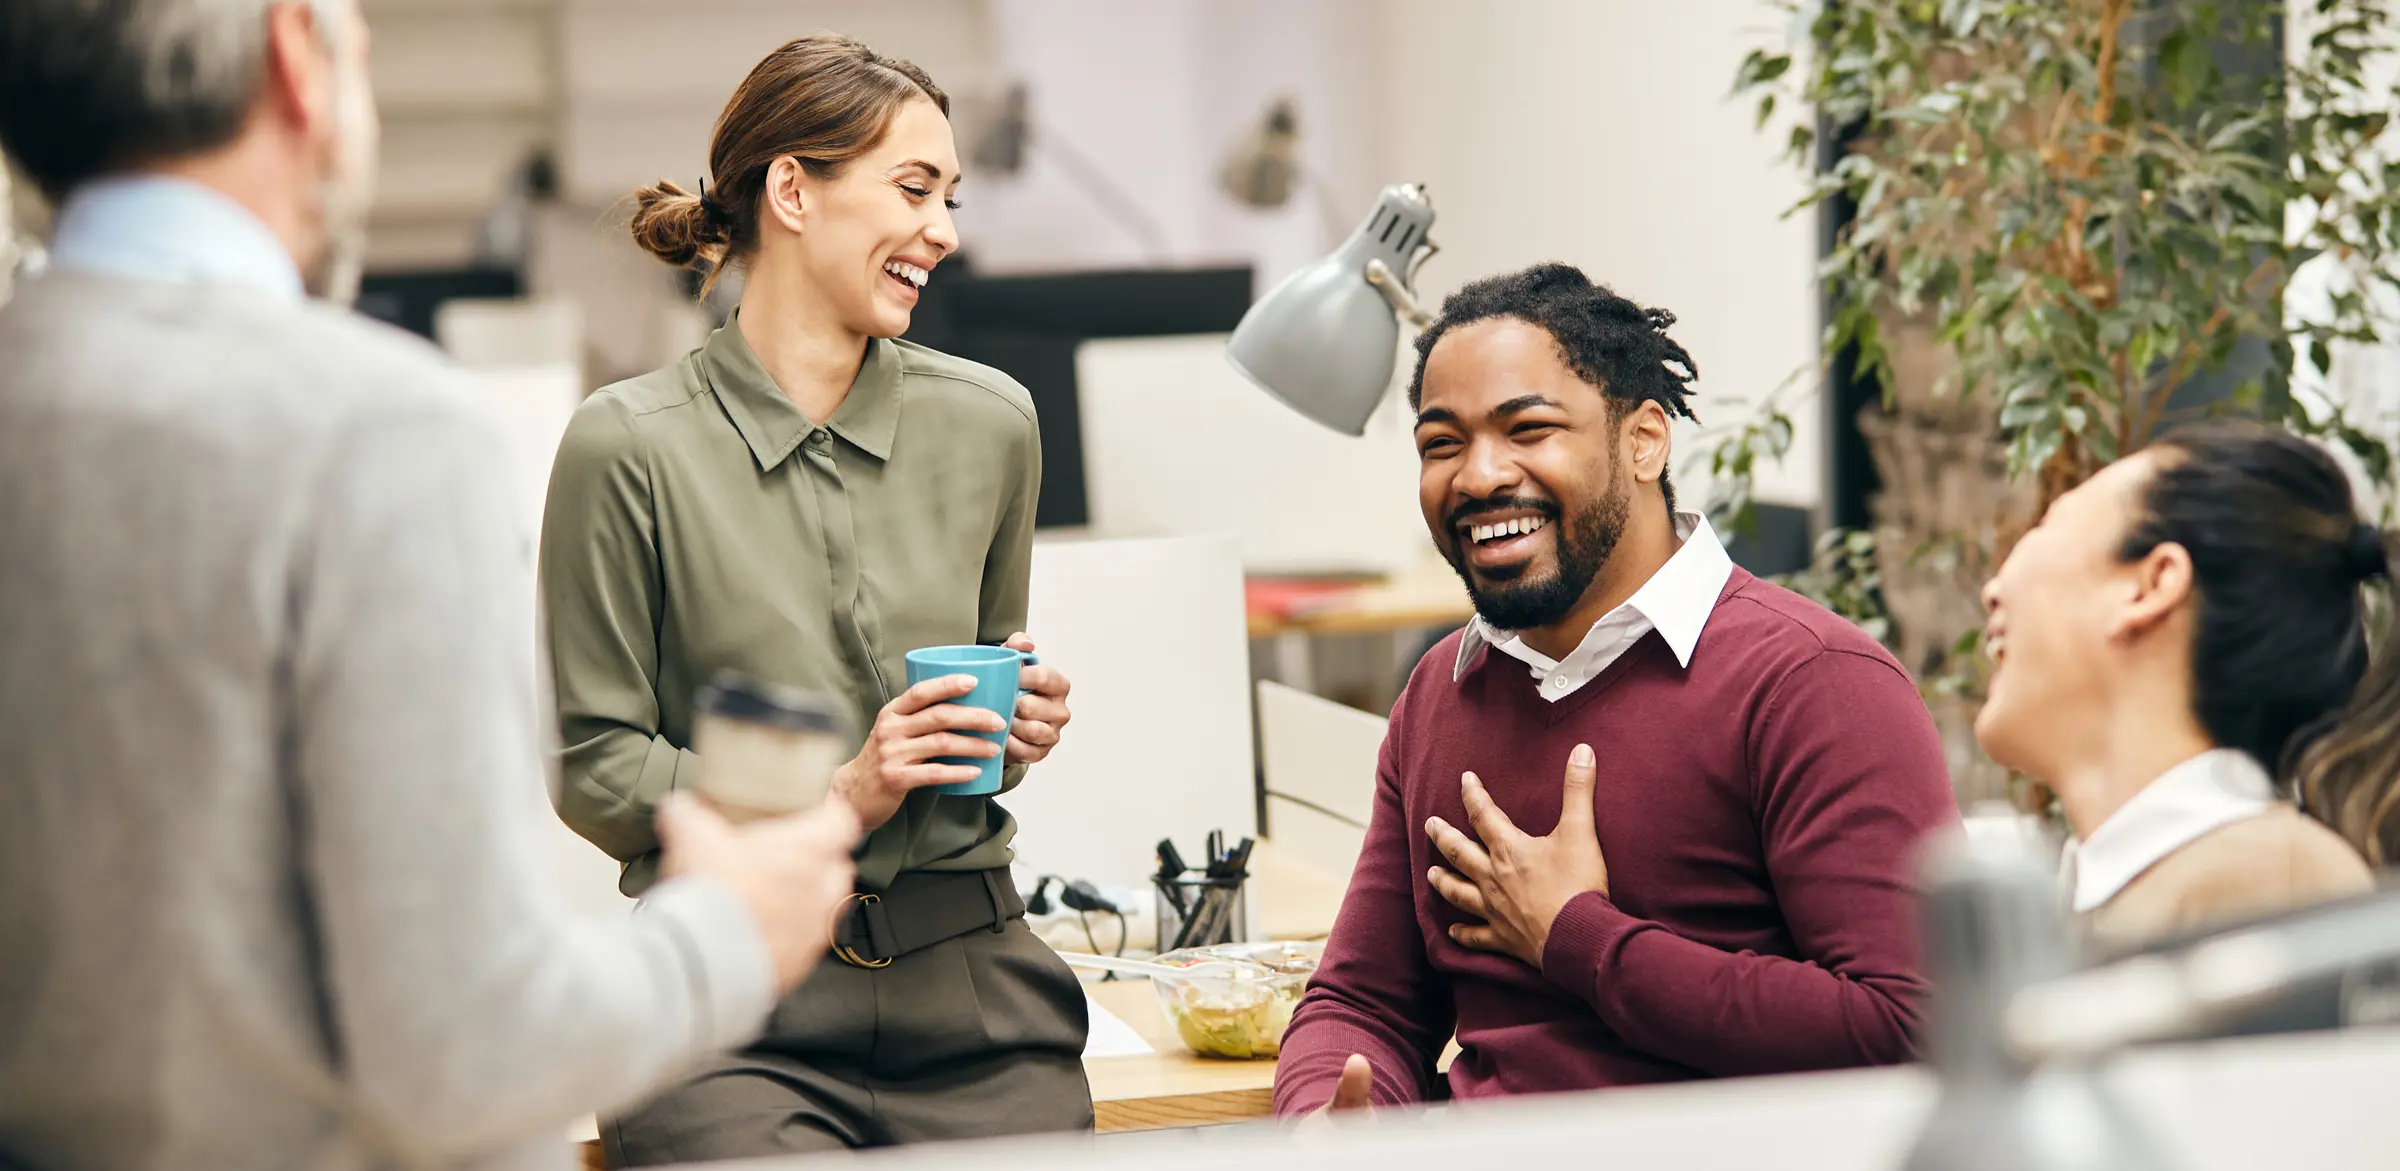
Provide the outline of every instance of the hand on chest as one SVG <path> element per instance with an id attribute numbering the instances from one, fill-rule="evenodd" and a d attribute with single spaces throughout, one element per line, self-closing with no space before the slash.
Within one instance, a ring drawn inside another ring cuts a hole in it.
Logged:
<path id="1" fill-rule="evenodd" d="M 1518 745 L 1480 753 L 1472 746 L 1428 756 L 1406 788 L 1412 850 L 1421 872 L 1448 863 L 1431 824 L 1447 825 L 1495 858 L 1523 840 L 1546 839 L 1550 847 L 1530 854 L 1542 866 L 1576 865 L 1586 838 L 1606 875 L 1600 889 L 1627 912 L 1668 914 L 1694 899 L 1715 898 L 1731 878 L 1743 884 L 1764 884 L 1758 827 L 1741 777 L 1722 775 L 1702 753 L 1613 750 L 1607 738 L 1596 738 L 1588 785 L 1574 780 L 1567 743 L 1549 760 Z"/>

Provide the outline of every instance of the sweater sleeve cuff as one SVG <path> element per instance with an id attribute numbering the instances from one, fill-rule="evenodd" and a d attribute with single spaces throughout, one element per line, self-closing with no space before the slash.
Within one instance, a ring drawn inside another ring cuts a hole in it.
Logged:
<path id="1" fill-rule="evenodd" d="M 1348 1059 L 1353 1054 L 1368 1056 L 1371 1074 L 1369 1104 L 1378 1108 L 1405 1106 L 1422 1101 L 1430 1088 L 1417 1085 L 1408 1065 L 1401 1064 L 1383 1041 L 1364 1030 L 1336 1022 L 1322 1021 L 1312 1024 L 1297 1046 L 1292 1035 L 1287 1033 L 1275 1077 L 1272 1109 L 1279 1118 L 1310 1114 L 1330 1103 Z"/>
<path id="2" fill-rule="evenodd" d="M 1580 894 L 1566 905 L 1552 925 L 1543 950 L 1542 972 L 1552 983 L 1588 1001 L 1596 1000 L 1598 985 L 1623 942 L 1638 926 L 1638 921 L 1615 906 L 1604 894 L 1596 891 Z"/>
<path id="3" fill-rule="evenodd" d="M 711 878 L 685 877 L 668 881 L 647 892 L 638 907 L 636 917 L 660 924 L 674 941 L 682 957 L 693 997 L 696 1050 L 735 1048 L 756 1038 L 775 1002 L 772 959 L 754 918 L 730 886 Z"/>

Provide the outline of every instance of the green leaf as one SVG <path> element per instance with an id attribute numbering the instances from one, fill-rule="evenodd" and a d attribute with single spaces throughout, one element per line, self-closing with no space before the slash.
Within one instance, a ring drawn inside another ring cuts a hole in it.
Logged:
<path id="1" fill-rule="evenodd" d="M 2187 28 L 2178 28 L 2162 40 L 2157 50 L 2160 71 L 2167 84 L 2175 109 L 2189 109 L 2199 97 L 2214 71 L 2207 44 Z"/>
<path id="2" fill-rule="evenodd" d="M 1771 82 L 1783 76 L 1791 67 L 1793 58 L 1788 54 L 1770 54 L 1762 50 L 1752 50 L 1743 60 L 1737 70 L 1733 88 L 1737 92 Z"/>
<path id="3" fill-rule="evenodd" d="M 1777 95 L 1771 90 L 1762 95 L 1757 105 L 1753 130 L 1763 129 L 1772 116 L 1777 104 Z"/>
<path id="4" fill-rule="evenodd" d="M 1981 18 L 1984 6 L 1981 0 L 1955 0 L 1948 5 L 1949 13 L 1947 21 L 1953 36 L 1963 39 L 1972 36 Z"/>
<path id="5" fill-rule="evenodd" d="M 2055 413 L 2051 403 L 2042 398 L 2028 398 L 2010 402 L 2003 410 L 1998 421 L 2003 430 L 2012 431 L 2027 427 L 2044 420 L 2050 420 L 2055 428 Z"/>

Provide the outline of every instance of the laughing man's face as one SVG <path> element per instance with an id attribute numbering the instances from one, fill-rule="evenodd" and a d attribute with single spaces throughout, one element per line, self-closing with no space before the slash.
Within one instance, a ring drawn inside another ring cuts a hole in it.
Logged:
<path id="1" fill-rule="evenodd" d="M 1436 547 L 1460 574 L 1479 613 L 1493 625 L 1510 631 L 1545 627 L 1565 619 L 1605 564 L 1624 528 L 1631 491 L 1618 450 L 1626 414 L 1612 409 L 1608 395 L 1575 375 L 1547 330 L 1506 316 L 1458 326 L 1443 335 L 1425 360 L 1415 438 L 1420 457 L 1420 506 Z"/>

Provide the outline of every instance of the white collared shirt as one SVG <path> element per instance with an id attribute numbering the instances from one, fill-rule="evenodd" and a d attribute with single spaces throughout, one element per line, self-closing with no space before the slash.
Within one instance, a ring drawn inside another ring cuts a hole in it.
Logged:
<path id="1" fill-rule="evenodd" d="M 1518 634 L 1493 628 L 1478 615 L 1468 624 L 1454 667 L 1454 680 L 1462 678 L 1475 653 L 1487 645 L 1527 664 L 1543 699 L 1553 703 L 1574 693 L 1610 666 L 1649 632 L 1657 629 L 1682 666 L 1687 667 L 1704 627 L 1731 574 L 1734 565 L 1704 515 L 1678 511 L 1672 520 L 1682 546 L 1631 597 L 1597 621 L 1565 659 L 1554 660 L 1527 645 Z"/>
<path id="2" fill-rule="evenodd" d="M 2104 906 L 2138 876 L 2177 850 L 2220 827 L 2265 813 L 2279 802 L 2269 774 L 2248 752 L 2219 748 L 2197 755 L 2172 767 L 2125 802 L 2085 839 L 2067 841 L 2061 861 L 2060 880 L 2074 913 L 2085 914 Z"/>

